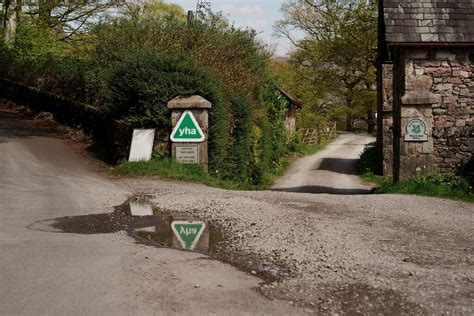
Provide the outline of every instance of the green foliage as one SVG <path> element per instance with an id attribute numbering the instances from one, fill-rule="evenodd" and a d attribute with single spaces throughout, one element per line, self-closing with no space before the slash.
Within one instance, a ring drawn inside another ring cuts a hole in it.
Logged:
<path id="1" fill-rule="evenodd" d="M 286 113 L 289 106 L 289 103 L 280 92 L 275 89 L 269 89 L 264 98 L 267 103 L 268 109 L 267 116 L 269 120 L 270 128 L 273 132 L 271 136 L 272 151 L 271 160 L 273 167 L 277 167 L 279 160 L 283 157 L 288 154 L 288 138 L 285 126 Z"/>
<path id="2" fill-rule="evenodd" d="M 378 155 L 375 142 L 367 145 L 361 156 L 356 166 L 357 172 L 363 180 L 377 184 L 378 188 L 373 191 L 379 194 L 388 193 L 410 194 L 457 199 L 469 201 L 474 201 L 474 193 L 467 180 L 452 173 L 447 174 L 431 173 L 408 180 L 394 183 L 392 177 L 381 176 L 377 176 L 378 170 Z"/>
<path id="3" fill-rule="evenodd" d="M 291 54 L 284 78 L 286 86 L 300 96 L 306 106 L 304 111 L 317 114 L 312 116 L 304 116 L 307 120 L 329 115 L 342 114 L 348 118 L 348 130 L 351 130 L 352 122 L 356 117 L 366 119 L 371 127 L 374 122 L 375 102 L 375 52 L 374 48 L 377 42 L 377 7 L 375 1 L 358 0 L 354 1 L 342 1 L 324 0 L 316 1 L 286 0 L 283 6 L 284 18 L 277 24 L 277 32 L 292 39 L 295 30 L 299 31 L 297 35 L 305 34 L 302 39 L 294 40 L 297 49 Z"/>
<path id="4" fill-rule="evenodd" d="M 391 193 L 410 194 L 457 199 L 474 202 L 474 191 L 469 185 L 468 181 L 463 178 L 451 173 L 447 174 L 430 173 L 426 175 L 409 180 L 383 186 L 377 189 L 375 193 Z"/>
<path id="5" fill-rule="evenodd" d="M 366 145 L 356 166 L 357 174 L 361 175 L 367 173 L 377 174 L 381 172 L 378 169 L 379 162 L 379 158 L 378 151 L 376 146 L 376 142 Z"/>
<path id="6" fill-rule="evenodd" d="M 110 91 L 108 97 L 106 111 L 113 119 L 126 121 L 136 126 L 147 127 L 169 130 L 171 126 L 170 121 L 170 113 L 166 104 L 176 96 L 199 95 L 210 101 L 213 105 L 210 114 L 209 145 L 209 164 L 212 171 L 224 168 L 225 149 L 227 138 L 227 119 L 228 105 L 224 98 L 221 85 L 212 78 L 207 71 L 190 59 L 182 55 L 158 55 L 150 51 L 149 53 L 128 55 L 119 63 L 111 76 L 108 86 Z"/>
<path id="7" fill-rule="evenodd" d="M 232 120 L 230 128 L 230 135 L 227 153 L 226 164 L 225 169 L 221 175 L 224 178 L 245 183 L 249 181 L 249 164 L 251 152 L 250 142 L 252 121 L 251 123 L 251 106 L 243 95 L 234 97 L 231 101 L 231 114 Z"/>
<path id="8" fill-rule="evenodd" d="M 183 9 L 159 0 L 142 5 L 138 2 L 112 15 L 103 14 L 107 8 L 98 6 L 97 2 L 91 3 L 91 16 L 99 18 L 77 31 L 67 29 L 69 25 L 53 23 L 51 14 L 46 11 L 41 22 L 36 11 L 20 25 L 14 46 L 8 48 L 0 40 L 0 75 L 43 91 L 92 105 L 109 119 L 120 120 L 131 127 L 150 127 L 161 129 L 170 129 L 169 112 L 165 104 L 176 96 L 198 94 L 207 99 L 213 104 L 209 118 L 209 174 L 216 179 L 227 179 L 250 187 L 267 185 L 274 174 L 281 172 L 285 167 L 290 148 L 284 127 L 286 104 L 282 98 L 275 93 L 273 78 L 269 70 L 269 54 L 263 45 L 258 42 L 255 31 L 236 28 L 221 15 L 210 12 L 201 15 L 190 24 L 186 21 Z M 68 4 L 58 4 L 57 11 L 67 10 Z M 78 5 L 73 16 L 85 8 Z"/>
<path id="9" fill-rule="evenodd" d="M 158 175 L 169 179 L 181 181 L 186 181 L 205 184 L 210 186 L 229 189 L 256 189 L 256 188 L 244 183 L 227 180 L 218 179 L 205 172 L 201 166 L 195 165 L 181 164 L 173 160 L 165 159 L 154 159 L 147 162 L 124 162 L 116 167 L 116 171 L 120 174 L 130 176 L 143 176 Z"/>
<path id="10" fill-rule="evenodd" d="M 0 51 L 5 58 L 0 61 L 3 71 L 2 76 L 21 82 L 42 90 L 59 94 L 83 101 L 87 101 L 85 87 L 87 86 L 86 79 L 86 74 L 91 68 L 91 64 L 73 53 L 69 44 L 61 41 L 46 29 L 33 25 L 23 25 L 18 28 L 13 47 L 7 47 L 0 43 Z"/>
<path id="11" fill-rule="evenodd" d="M 256 123 L 252 127 L 250 138 L 250 148 L 251 154 L 249 162 L 249 175 L 251 183 L 263 183 L 267 182 L 267 174 L 270 172 L 268 167 L 271 153 L 270 130 L 267 117 L 258 117 Z"/>
<path id="12" fill-rule="evenodd" d="M 256 32 L 249 30 L 244 30 L 233 27 L 225 18 L 220 15 L 209 12 L 197 19 L 190 25 L 184 20 L 174 15 L 150 15 L 126 17 L 119 18 L 97 26 L 92 31 L 93 36 L 97 39 L 95 59 L 106 65 L 121 60 L 122 56 L 132 52 L 153 50 L 161 54 L 185 54 L 210 70 L 212 74 L 224 82 L 228 87 L 244 93 L 248 97 L 255 100 L 260 86 L 268 80 L 268 54 L 256 40 Z"/>

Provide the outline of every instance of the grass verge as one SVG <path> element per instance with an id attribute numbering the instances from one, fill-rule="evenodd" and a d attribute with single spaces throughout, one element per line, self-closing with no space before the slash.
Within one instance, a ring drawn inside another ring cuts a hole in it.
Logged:
<path id="1" fill-rule="evenodd" d="M 321 150 L 335 138 L 331 138 L 322 142 L 321 144 L 304 146 L 300 145 L 296 148 L 294 153 L 282 159 L 278 167 L 274 169 L 268 180 L 264 184 L 258 185 L 254 185 L 247 183 L 241 183 L 233 181 L 220 179 L 213 177 L 204 171 L 202 167 L 198 165 L 181 164 L 173 160 L 167 159 L 153 159 L 147 162 L 143 161 L 139 162 L 124 162 L 117 166 L 114 170 L 121 175 L 128 176 L 145 176 L 158 175 L 167 179 L 204 184 L 213 187 L 235 190 L 262 190 L 270 187 L 278 176 L 283 175 L 290 165 L 297 159 L 307 155 L 313 154 Z"/>
<path id="2" fill-rule="evenodd" d="M 198 165 L 186 164 L 181 164 L 173 160 L 167 159 L 158 160 L 134 162 L 125 162 L 117 166 L 115 169 L 119 174 L 129 176 L 141 176 L 158 175 L 168 179 L 198 183 L 200 183 L 214 187 L 217 187 L 227 189 L 245 189 L 244 185 L 236 182 L 222 180 L 212 177 L 204 171 L 202 167 Z"/>
<path id="3" fill-rule="evenodd" d="M 357 166 L 357 171 L 360 177 L 365 181 L 377 184 L 379 186 L 372 192 L 376 194 L 385 194 L 389 193 L 398 194 L 406 194 L 445 198 L 470 202 L 474 202 L 474 195 L 473 188 L 469 185 L 468 181 L 461 177 L 454 174 L 443 174 L 431 173 L 405 181 L 394 183 L 391 177 L 375 176 L 377 165 L 377 152 L 375 147 L 375 143 L 368 145 L 362 154 Z"/>

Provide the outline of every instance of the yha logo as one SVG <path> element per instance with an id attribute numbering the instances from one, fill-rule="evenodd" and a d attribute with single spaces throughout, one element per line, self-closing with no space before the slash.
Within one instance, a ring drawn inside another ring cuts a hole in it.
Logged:
<path id="1" fill-rule="evenodd" d="M 187 127 L 183 127 L 185 128 L 178 129 L 178 132 L 180 137 L 187 136 L 193 136 L 197 135 L 197 130 L 195 129 L 191 129 Z"/>

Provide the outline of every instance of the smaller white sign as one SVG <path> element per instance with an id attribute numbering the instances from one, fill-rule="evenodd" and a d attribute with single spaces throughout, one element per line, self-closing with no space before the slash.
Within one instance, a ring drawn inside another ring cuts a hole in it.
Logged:
<path id="1" fill-rule="evenodd" d="M 428 141 L 427 125 L 426 124 L 423 120 L 419 118 L 414 118 L 416 119 L 411 119 L 407 125 L 406 129 L 406 133 L 404 136 L 404 140 L 408 142 L 427 141 Z"/>
<path id="2" fill-rule="evenodd" d="M 152 156 L 153 148 L 155 133 L 155 129 L 135 129 L 133 132 L 132 142 L 131 145 L 129 159 L 130 162 L 143 161 L 149 161 Z"/>

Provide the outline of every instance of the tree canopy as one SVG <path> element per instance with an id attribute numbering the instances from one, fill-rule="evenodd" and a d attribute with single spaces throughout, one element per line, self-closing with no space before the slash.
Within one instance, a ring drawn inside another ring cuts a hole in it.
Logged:
<path id="1" fill-rule="evenodd" d="M 289 0 L 283 4 L 284 18 L 278 22 L 275 28 L 278 35 L 288 37 L 295 45 L 296 49 L 289 57 L 289 66 L 290 80 L 286 83 L 291 89 L 299 94 L 309 106 L 307 110 L 316 111 L 321 115 L 332 115 L 337 116 L 344 113 L 347 117 L 347 128 L 351 131 L 354 118 L 362 118 L 368 121 L 369 128 L 371 132 L 374 125 L 375 99 L 375 50 L 377 38 L 377 5 L 374 1 L 362 0 Z M 295 37 L 302 33 L 304 38 Z"/>

